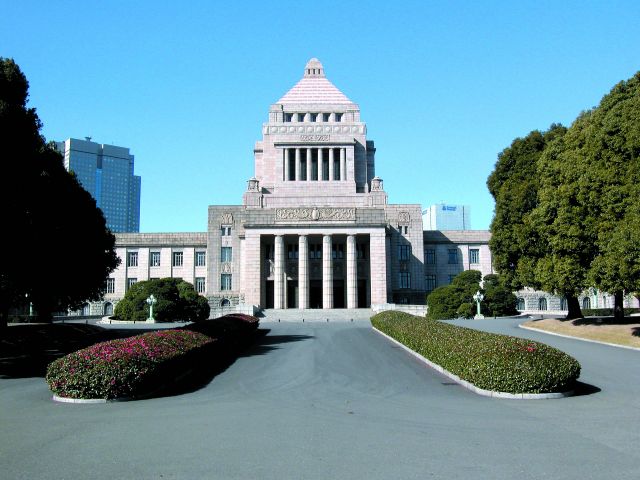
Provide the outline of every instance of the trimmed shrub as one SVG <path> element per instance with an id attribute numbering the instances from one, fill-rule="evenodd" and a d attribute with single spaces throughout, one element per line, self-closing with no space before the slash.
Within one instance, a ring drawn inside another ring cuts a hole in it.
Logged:
<path id="1" fill-rule="evenodd" d="M 580 365 L 575 359 L 561 351 L 541 343 L 519 338 L 483 332 L 410 315 L 402 312 L 386 311 L 375 315 L 371 320 L 373 326 L 450 372 L 482 389 L 511 393 L 544 393 L 565 391 L 572 388 L 580 374 Z"/>
<path id="2" fill-rule="evenodd" d="M 181 330 L 166 330 L 147 333 L 133 337 L 102 342 L 67 355 L 49 364 L 46 375 L 46 380 L 51 390 L 57 395 L 64 397 L 89 399 L 94 398 L 111 399 L 121 397 L 132 397 L 145 394 L 158 388 L 163 382 L 172 379 L 170 374 L 184 371 L 194 359 L 194 354 L 204 347 L 213 344 L 214 339 L 200 333 Z"/>
<path id="3" fill-rule="evenodd" d="M 481 272 L 474 270 L 468 270 L 462 272 L 455 277 L 451 284 L 437 288 L 427 297 L 428 313 L 428 317 L 434 320 L 456 318 L 462 314 L 459 309 L 463 303 L 474 304 L 473 296 L 479 289 L 479 283 L 481 279 Z M 474 313 L 464 312 L 469 315 L 464 318 L 472 318 Z"/>
<path id="4" fill-rule="evenodd" d="M 591 316 L 600 317 L 613 317 L 614 313 L 613 308 L 599 308 L 597 309 L 581 309 L 582 315 L 585 317 Z M 624 308 L 624 315 L 627 316 L 631 315 L 633 313 L 640 313 L 640 308 Z"/>
<path id="5" fill-rule="evenodd" d="M 202 321 L 208 318 L 210 309 L 207 299 L 196 292 L 192 284 L 176 278 L 164 278 L 153 280 L 137 282 L 130 287 L 123 298 L 116 306 L 114 316 L 117 320 L 139 321 L 145 321 L 149 314 L 149 307 L 146 300 L 152 293 L 158 302 L 154 306 L 154 317 L 158 322 L 171 321 Z"/>

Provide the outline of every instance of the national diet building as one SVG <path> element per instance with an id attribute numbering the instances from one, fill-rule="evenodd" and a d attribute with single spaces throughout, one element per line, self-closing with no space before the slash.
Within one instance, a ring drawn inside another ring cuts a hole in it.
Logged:
<path id="1" fill-rule="evenodd" d="M 301 79 L 268 109 L 268 118 L 254 147 L 254 176 L 248 180 L 241 204 L 209 206 L 207 233 L 117 233 L 117 253 L 123 261 L 107 282 L 104 311 L 110 311 L 129 286 L 138 281 L 166 277 L 179 277 L 194 284 L 197 290 L 208 297 L 212 308 L 251 306 L 266 309 L 309 309 L 365 308 L 383 304 L 424 304 L 426 293 L 445 283 L 461 271 L 471 267 L 492 274 L 487 232 L 459 232 L 454 240 L 444 232 L 423 232 L 421 204 L 390 204 L 381 179 L 377 174 L 374 141 L 367 138 L 367 128 L 358 106 L 327 79 L 323 65 L 315 58 L 307 62 Z"/>

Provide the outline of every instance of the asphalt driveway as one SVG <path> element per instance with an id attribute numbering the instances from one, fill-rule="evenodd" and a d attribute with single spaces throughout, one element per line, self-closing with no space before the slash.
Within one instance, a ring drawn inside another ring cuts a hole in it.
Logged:
<path id="1" fill-rule="evenodd" d="M 583 364 L 583 395 L 559 400 L 499 400 L 478 396 L 443 378 L 373 332 L 368 322 L 340 323 L 268 323 L 269 334 L 202 389 L 180 395 L 140 401 L 89 405 L 54 404 L 43 378 L 0 379 L 0 460 L 3 478 L 92 478 L 337 479 L 423 479 L 427 478 L 468 479 L 569 479 L 640 479 L 640 352 L 585 343 L 518 329 L 514 320 L 487 320 L 464 324 L 545 341 L 574 355 Z"/>

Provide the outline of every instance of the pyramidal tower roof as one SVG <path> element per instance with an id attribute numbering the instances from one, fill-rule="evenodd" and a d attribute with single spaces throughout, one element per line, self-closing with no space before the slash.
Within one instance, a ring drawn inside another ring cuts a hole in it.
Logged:
<path id="1" fill-rule="evenodd" d="M 325 77 L 324 69 L 320 61 L 315 58 L 313 58 L 306 63 L 303 78 L 280 99 L 276 104 L 294 104 L 298 105 L 303 104 L 352 104 L 354 103 Z"/>

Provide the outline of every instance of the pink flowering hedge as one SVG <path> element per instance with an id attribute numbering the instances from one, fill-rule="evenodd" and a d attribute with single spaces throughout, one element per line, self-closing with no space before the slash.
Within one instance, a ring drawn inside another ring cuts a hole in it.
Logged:
<path id="1" fill-rule="evenodd" d="M 411 315 L 403 312 L 387 311 L 375 315 L 371 320 L 373 326 L 452 373 L 482 389 L 512 393 L 543 393 L 567 391 L 573 387 L 580 374 L 581 367 L 576 359 L 559 350 L 544 344 L 520 338 L 484 332 Z"/>
<path id="2" fill-rule="evenodd" d="M 46 380 L 50 388 L 57 396 L 87 399 L 111 399 L 125 397 L 133 397 L 151 392 L 161 386 L 163 381 L 169 381 L 172 375 L 188 369 L 198 353 L 205 347 L 213 345 L 216 339 L 201 333 L 185 330 L 165 330 L 147 333 L 133 337 L 102 342 L 67 355 L 52 362 L 47 369 Z"/>

